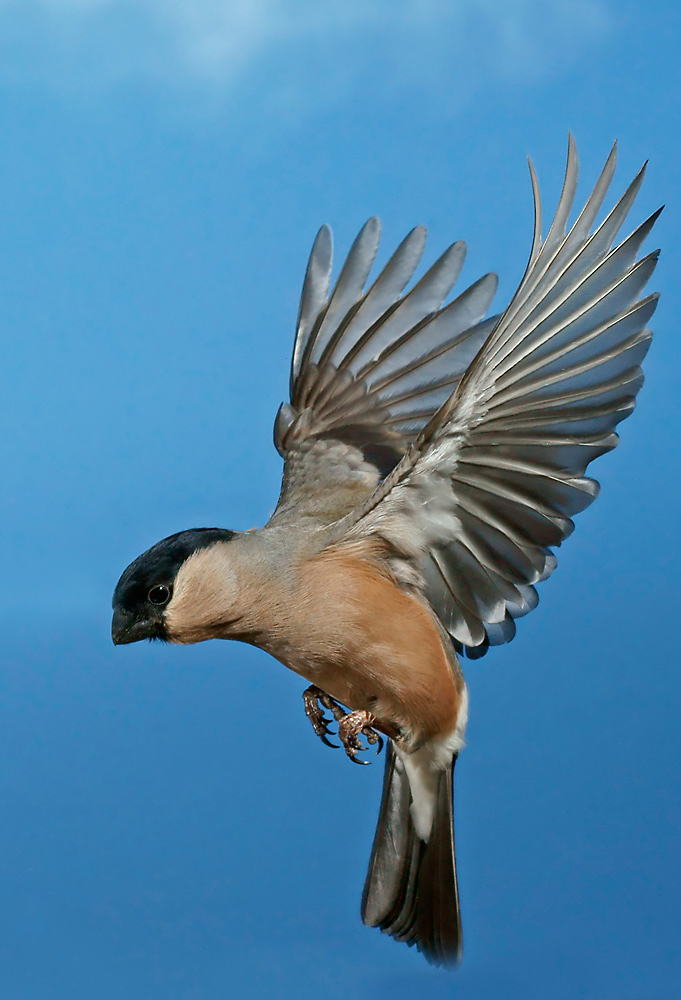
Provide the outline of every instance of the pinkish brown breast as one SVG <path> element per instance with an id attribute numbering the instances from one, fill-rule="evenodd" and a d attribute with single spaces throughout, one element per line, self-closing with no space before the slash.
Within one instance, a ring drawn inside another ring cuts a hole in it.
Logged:
<path id="1" fill-rule="evenodd" d="M 286 651 L 271 649 L 285 663 L 351 709 L 367 709 L 383 722 L 401 727 L 420 741 L 449 733 L 455 728 L 464 680 L 453 671 L 454 653 L 446 650 L 430 610 L 417 599 L 399 588 L 375 563 L 367 560 L 358 546 L 328 550 L 306 562 L 301 569 L 301 582 L 292 623 L 297 639 Z"/>

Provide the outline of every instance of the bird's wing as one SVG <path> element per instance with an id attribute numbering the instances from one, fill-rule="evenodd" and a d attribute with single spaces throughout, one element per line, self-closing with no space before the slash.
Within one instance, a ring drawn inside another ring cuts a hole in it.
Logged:
<path id="1" fill-rule="evenodd" d="M 589 462 L 616 446 L 615 426 L 631 412 L 643 379 L 640 366 L 652 337 L 645 327 L 656 306 L 657 295 L 640 296 L 655 267 L 658 251 L 636 259 L 659 211 L 613 248 L 613 243 L 642 182 L 643 169 L 597 229 L 593 226 L 616 167 L 614 147 L 590 196 L 569 232 L 565 228 L 576 190 L 578 163 L 574 140 L 570 137 L 565 181 L 554 220 L 545 239 L 541 235 L 541 209 L 537 181 L 530 163 L 535 205 L 535 232 L 529 263 L 520 286 L 456 388 L 409 447 L 401 461 L 361 504 L 334 527 L 334 539 L 378 536 L 387 544 L 396 577 L 412 582 L 416 566 L 429 599 L 454 640 L 472 655 L 481 655 L 490 643 L 509 641 L 515 632 L 514 619 L 529 612 L 538 602 L 534 585 L 548 576 L 557 565 L 553 550 L 573 531 L 573 518 L 597 496 L 598 483 L 583 476 Z"/>
<path id="2" fill-rule="evenodd" d="M 282 492 L 275 518 L 298 516 L 305 510 L 331 522 L 354 508 L 401 459 L 407 447 L 450 395 L 495 323 L 484 319 L 498 284 L 496 276 L 488 273 L 443 307 L 462 267 L 466 248 L 462 242 L 453 243 L 409 291 L 404 292 L 422 257 L 427 232 L 423 226 L 416 227 L 405 238 L 367 290 L 365 286 L 379 246 L 380 222 L 374 217 L 365 224 L 352 245 L 331 293 L 332 241 L 330 229 L 322 226 L 314 242 L 303 285 L 291 368 L 290 402 L 282 405 L 275 420 L 274 441 L 285 462 Z"/>

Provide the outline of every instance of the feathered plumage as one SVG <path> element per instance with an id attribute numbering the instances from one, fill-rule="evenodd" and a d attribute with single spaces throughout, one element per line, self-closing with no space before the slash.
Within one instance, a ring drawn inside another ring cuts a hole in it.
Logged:
<path id="1" fill-rule="evenodd" d="M 122 643 L 156 636 L 180 643 L 231 637 L 258 645 L 311 682 L 304 705 L 317 734 L 328 743 L 324 707 L 334 713 L 347 754 L 356 760 L 362 733 L 373 743 L 388 737 L 384 793 L 362 904 L 363 920 L 416 947 L 434 964 L 453 963 L 462 951 L 454 849 L 452 776 L 466 726 L 467 694 L 455 649 L 475 657 L 515 636 L 515 622 L 538 604 L 536 586 L 556 569 L 555 550 L 574 529 L 573 518 L 594 500 L 599 485 L 585 473 L 591 462 L 617 445 L 616 425 L 631 413 L 643 379 L 640 367 L 652 337 L 646 326 L 658 299 L 642 293 L 657 263 L 657 251 L 639 256 L 657 212 L 619 243 L 615 242 L 644 177 L 642 170 L 599 225 L 595 223 L 614 174 L 615 148 L 572 227 L 567 227 L 577 187 L 577 153 L 570 137 L 565 180 L 556 213 L 544 239 L 538 183 L 530 165 L 535 207 L 534 237 L 526 272 L 506 309 L 488 318 L 497 278 L 487 273 L 447 302 L 464 264 L 465 245 L 457 241 L 410 287 L 426 245 L 423 226 L 410 232 L 367 288 L 379 244 L 380 222 L 370 218 L 355 240 L 332 289 L 332 233 L 324 226 L 315 240 L 304 280 L 291 370 L 290 399 L 277 414 L 274 437 L 285 462 L 280 501 L 265 529 L 238 534 L 216 529 L 184 532 L 154 546 L 123 574 L 114 598 L 114 640 Z"/>

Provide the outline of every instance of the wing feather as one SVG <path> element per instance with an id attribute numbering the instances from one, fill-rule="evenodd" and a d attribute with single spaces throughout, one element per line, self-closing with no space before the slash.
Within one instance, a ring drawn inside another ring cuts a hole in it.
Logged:
<path id="1" fill-rule="evenodd" d="M 535 207 L 535 232 L 527 270 L 506 311 L 497 320 L 451 393 L 442 399 L 443 382 L 420 396 L 412 393 L 413 413 L 426 420 L 428 407 L 419 407 L 419 398 L 442 403 L 411 442 L 403 458 L 366 499 L 336 525 L 333 540 L 370 535 L 380 536 L 388 548 L 397 578 L 408 564 L 418 562 L 427 594 L 456 643 L 478 656 L 491 644 L 508 640 L 515 633 L 513 619 L 529 612 L 538 602 L 534 585 L 552 573 L 557 563 L 553 550 L 574 530 L 573 518 L 598 496 L 598 482 L 584 475 L 589 463 L 617 445 L 616 425 L 632 412 L 643 378 L 640 366 L 652 338 L 646 326 L 656 307 L 657 295 L 641 296 L 658 260 L 658 251 L 637 257 L 660 212 L 654 213 L 616 246 L 612 247 L 643 181 L 644 167 L 599 226 L 591 232 L 612 180 L 616 156 L 614 146 L 594 187 L 571 229 L 566 228 L 576 193 L 578 165 L 575 143 L 570 135 L 565 177 L 557 209 L 545 240 L 541 239 L 541 198 L 534 168 L 530 165 Z M 411 388 L 409 366 L 384 374 L 384 386 Z M 399 428 L 410 412 L 404 407 L 399 418 L 390 414 L 387 426 Z M 420 372 L 436 374 L 430 357 L 422 353 Z M 446 357 L 447 345 L 442 340 L 439 350 Z M 399 344 L 390 353 L 399 361 Z"/>
<path id="2" fill-rule="evenodd" d="M 324 224 L 320 229 L 315 239 L 306 270 L 299 309 L 291 370 L 291 394 L 301 369 L 304 355 L 314 327 L 323 311 L 326 301 L 330 282 L 332 261 L 332 236 L 330 228 Z"/>
<path id="3" fill-rule="evenodd" d="M 274 517 L 291 517 L 296 509 L 314 510 L 321 518 L 334 520 L 349 511 L 402 457 L 408 445 L 452 393 L 493 326 L 483 320 L 496 290 L 496 275 L 486 275 L 442 307 L 458 277 L 465 259 L 465 244 L 460 241 L 450 246 L 405 294 L 404 290 L 422 258 L 426 235 L 424 227 L 416 227 L 403 240 L 366 292 L 365 286 L 378 250 L 381 224 L 374 217 L 365 224 L 352 245 L 331 293 L 332 242 L 329 227 L 321 227 L 314 244 L 304 280 L 292 361 L 290 402 L 281 405 L 275 423 L 274 442 L 286 461 L 280 502 Z"/>

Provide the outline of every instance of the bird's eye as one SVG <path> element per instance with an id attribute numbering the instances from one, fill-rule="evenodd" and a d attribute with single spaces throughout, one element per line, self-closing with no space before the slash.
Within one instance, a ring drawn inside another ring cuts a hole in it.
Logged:
<path id="1" fill-rule="evenodd" d="M 158 585 L 151 588 L 148 593 L 148 599 L 150 603 L 160 606 L 166 604 L 169 600 L 171 595 L 170 588 L 164 585 Z"/>

